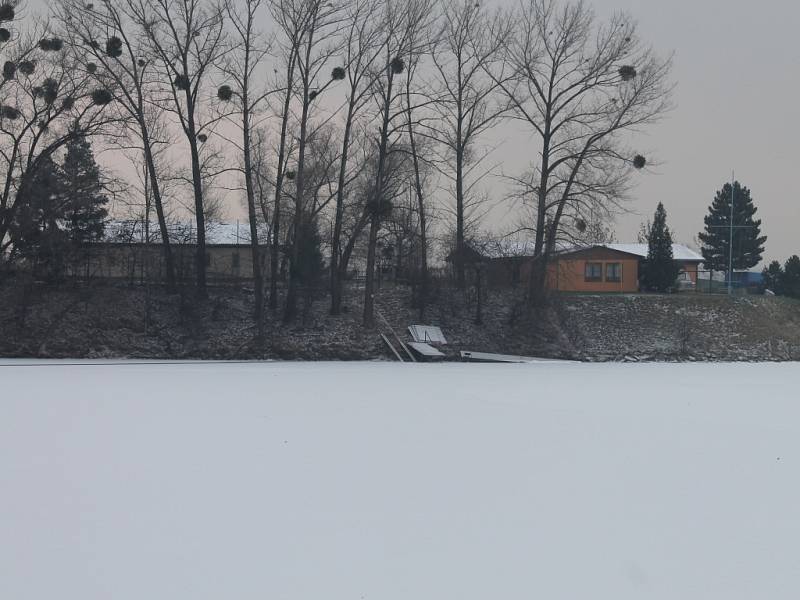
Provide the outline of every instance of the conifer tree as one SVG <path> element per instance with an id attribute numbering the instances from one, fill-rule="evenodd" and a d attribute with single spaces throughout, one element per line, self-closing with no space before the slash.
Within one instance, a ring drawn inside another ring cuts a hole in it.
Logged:
<path id="1" fill-rule="evenodd" d="M 648 243 L 648 255 L 643 267 L 642 279 L 645 289 L 658 292 L 668 292 L 673 288 L 680 270 L 673 258 L 672 243 L 672 237 L 666 222 L 666 212 L 662 203 L 659 203 L 649 230 Z"/>
<path id="2" fill-rule="evenodd" d="M 781 279 L 781 293 L 794 298 L 800 298 L 800 257 L 793 255 L 786 262 L 783 271 L 783 275 Z"/>
<path id="3" fill-rule="evenodd" d="M 64 182 L 62 170 L 49 156 L 45 156 L 31 180 L 28 190 L 28 199 L 18 211 L 10 229 L 14 245 L 14 251 L 37 265 L 39 270 L 51 274 L 58 269 L 58 264 L 67 250 L 68 242 L 67 237 L 59 225 L 63 217 L 64 197 Z"/>
<path id="4" fill-rule="evenodd" d="M 705 231 L 699 234 L 705 267 L 713 271 L 728 271 L 731 252 L 731 198 L 733 194 L 733 270 L 747 270 L 757 265 L 761 260 L 766 236 L 760 236 L 761 219 L 753 219 L 757 209 L 754 205 L 749 189 L 740 185 L 738 181 L 733 184 L 726 184 L 717 192 L 708 214 L 704 219 Z"/>
<path id="5" fill-rule="evenodd" d="M 775 260 L 770 263 L 769 266 L 764 268 L 762 272 L 763 279 L 762 286 L 765 290 L 769 290 L 779 295 L 782 294 L 782 282 L 784 275 L 783 268 L 779 261 Z"/>
<path id="6" fill-rule="evenodd" d="M 65 228 L 72 243 L 77 246 L 102 239 L 108 213 L 105 207 L 108 201 L 103 192 L 99 168 L 95 161 L 90 142 L 84 136 L 78 136 L 68 143 L 62 169 L 64 184 L 64 212 Z"/>

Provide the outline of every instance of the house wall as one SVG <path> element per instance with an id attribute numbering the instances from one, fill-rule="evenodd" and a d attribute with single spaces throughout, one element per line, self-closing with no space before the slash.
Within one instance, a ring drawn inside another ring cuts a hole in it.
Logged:
<path id="1" fill-rule="evenodd" d="M 682 270 L 686 272 L 692 282 L 696 284 L 698 277 L 698 263 L 694 262 L 679 262 L 680 266 Z"/>
<path id="2" fill-rule="evenodd" d="M 76 267 L 77 275 L 87 273 L 91 278 L 124 279 L 133 282 L 143 281 L 147 276 L 152 282 L 165 280 L 166 272 L 161 244 L 95 244 L 86 248 L 85 261 Z M 207 277 L 209 281 L 232 281 L 252 279 L 252 258 L 250 247 L 245 245 L 214 245 L 206 247 L 207 265 Z M 194 277 L 195 257 L 195 245 L 175 244 L 172 249 L 176 270 L 176 275 L 179 280 L 190 280 Z M 269 248 L 262 247 L 264 265 L 269 264 Z"/>
<path id="3" fill-rule="evenodd" d="M 639 289 L 639 261 L 637 257 L 607 249 L 598 248 L 559 257 L 552 261 L 548 266 L 547 289 L 568 292 L 627 293 L 636 293 Z M 587 263 L 594 263 L 601 264 L 602 274 L 600 281 L 587 281 L 585 276 Z M 608 281 L 607 264 L 619 264 L 621 269 L 621 276 L 620 281 Z"/>

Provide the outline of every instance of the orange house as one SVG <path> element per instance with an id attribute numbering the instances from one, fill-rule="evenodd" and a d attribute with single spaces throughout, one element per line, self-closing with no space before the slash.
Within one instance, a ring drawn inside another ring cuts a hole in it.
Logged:
<path id="1" fill-rule="evenodd" d="M 647 255 L 647 244 L 606 244 L 561 252 L 551 259 L 548 269 L 547 285 L 549 289 L 567 292 L 624 293 L 634 293 L 639 291 L 639 264 Z M 693 287 L 697 283 L 698 267 L 703 260 L 702 256 L 683 245 L 673 243 L 673 255 L 681 270 L 677 281 L 678 287 Z"/>
<path id="2" fill-rule="evenodd" d="M 572 292 L 633 293 L 639 291 L 639 256 L 604 247 L 593 247 L 559 254 L 548 264 L 547 287 L 552 290 Z"/>

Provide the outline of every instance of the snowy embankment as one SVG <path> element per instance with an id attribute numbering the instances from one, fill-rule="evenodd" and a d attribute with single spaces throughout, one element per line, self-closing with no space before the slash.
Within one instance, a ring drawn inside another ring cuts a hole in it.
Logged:
<path id="1" fill-rule="evenodd" d="M 798 543 L 800 536 L 800 365 L 596 365 L 557 363 L 522 365 L 279 364 L 69 365 L 25 366 L 0 366 L 0 598 L 19 600 L 219 600 L 350 600 L 708 599 L 797 598 L 800 594 Z"/>

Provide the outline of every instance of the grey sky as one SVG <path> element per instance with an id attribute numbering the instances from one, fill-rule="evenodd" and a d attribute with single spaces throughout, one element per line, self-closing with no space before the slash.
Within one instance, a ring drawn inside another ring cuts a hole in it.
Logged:
<path id="1" fill-rule="evenodd" d="M 599 16 L 605 17 L 615 10 L 628 10 L 639 22 L 641 37 L 664 55 L 674 51 L 675 109 L 660 125 L 650 128 L 636 146 L 661 164 L 650 172 L 638 174 L 629 213 L 619 218 L 616 230 L 619 241 L 633 241 L 642 221 L 652 215 L 658 201 L 664 202 L 677 241 L 691 244 L 702 227 L 702 218 L 717 189 L 730 179 L 732 169 L 743 184 L 751 188 L 768 240 L 764 259 L 781 259 L 800 251 L 796 230 L 800 214 L 794 185 L 800 124 L 796 114 L 800 83 L 800 44 L 795 43 L 796 27 L 800 20 L 800 5 L 786 0 L 769 0 L 758 2 L 711 0 L 591 0 Z M 506 140 L 498 149 L 495 159 L 508 174 L 521 171 L 535 149 L 522 134 L 505 136 Z M 228 203 L 234 218 L 239 211 L 234 200 Z M 33 0 L 30 5 L 38 8 L 46 3 Z"/>
<path id="2" fill-rule="evenodd" d="M 789 254 L 800 253 L 797 231 L 800 209 L 794 185 L 799 154 L 800 126 L 796 111 L 800 89 L 800 46 L 796 42 L 796 28 L 800 20 L 800 5 L 786 0 L 768 0 L 760 2 L 709 0 L 671 0 L 663 3 L 650 0 L 594 0 L 598 14 L 624 8 L 639 20 L 641 35 L 662 51 L 675 50 L 676 108 L 662 124 L 652 129 L 642 145 L 655 150 L 662 164 L 655 173 L 642 175 L 631 208 L 642 214 L 622 217 L 617 228 L 619 239 L 634 237 L 642 218 L 652 213 L 658 201 L 664 202 L 678 241 L 691 242 L 702 226 L 702 218 L 716 191 L 736 171 L 736 178 L 751 189 L 763 222 L 763 232 L 769 236 L 764 259 L 785 259 Z"/>

